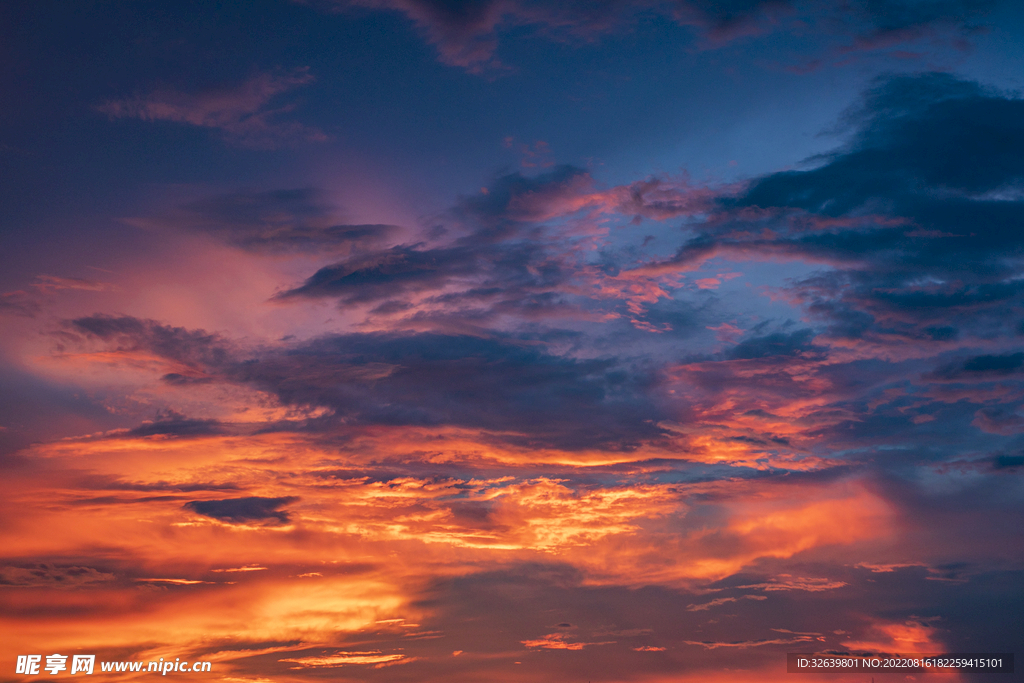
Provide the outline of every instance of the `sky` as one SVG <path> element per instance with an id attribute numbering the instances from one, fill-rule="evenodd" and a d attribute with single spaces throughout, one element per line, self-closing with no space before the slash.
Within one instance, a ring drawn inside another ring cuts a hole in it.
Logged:
<path id="1" fill-rule="evenodd" d="M 19 681 L 18 656 L 93 654 L 98 661 L 211 661 L 211 673 L 168 673 L 177 679 L 216 681 L 718 683 L 787 681 L 786 652 L 1024 653 L 1024 5 L 1002 0 L 323 0 L 0 3 L 0 633 L 0 681 Z M 915 681 L 905 673 L 798 675 L 805 682 Z M 935 682 L 1016 680 L 1016 674 L 929 673 Z"/>

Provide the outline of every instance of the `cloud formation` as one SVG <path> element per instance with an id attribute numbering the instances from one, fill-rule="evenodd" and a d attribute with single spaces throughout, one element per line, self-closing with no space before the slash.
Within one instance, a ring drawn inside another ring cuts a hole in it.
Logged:
<path id="1" fill-rule="evenodd" d="M 568 449 L 601 443 L 607 448 L 628 448 L 662 433 L 651 421 L 659 412 L 644 389 L 656 381 L 640 367 L 616 358 L 581 360 L 553 355 L 526 341 L 436 334 L 353 334 L 324 337 L 287 349 L 242 350 L 225 339 L 201 330 L 187 330 L 129 317 L 94 316 L 71 321 L 71 329 L 111 344 L 115 352 L 156 354 L 180 371 L 163 375 L 166 381 L 180 385 L 184 376 L 248 384 L 272 394 L 288 406 L 329 408 L 331 419 L 347 424 L 411 425 L 452 425 L 504 433 L 508 439 L 556 443 Z M 211 433 L 221 428 L 215 422 L 190 420 L 174 414 L 134 429 L 132 435 Z"/>
<path id="2" fill-rule="evenodd" d="M 193 501 L 186 503 L 184 507 L 200 515 L 235 524 L 243 524 L 249 522 L 261 522 L 272 521 L 282 524 L 289 522 L 289 514 L 279 509 L 297 501 L 298 497 L 265 498 L 256 496 L 240 498 L 215 500 Z"/>
<path id="3" fill-rule="evenodd" d="M 348 224 L 338 221 L 337 209 L 328 202 L 323 192 L 314 188 L 295 188 L 266 191 L 241 191 L 211 196 L 187 202 L 163 216 L 129 218 L 125 222 L 147 228 L 183 230 L 209 235 L 235 247 L 255 253 L 318 253 L 349 254 L 376 247 L 397 237 L 403 230 L 397 226 L 380 224 Z"/>
<path id="4" fill-rule="evenodd" d="M 299 142 L 318 142 L 326 140 L 327 136 L 320 130 L 292 121 L 281 120 L 281 115 L 293 110 L 295 105 L 287 104 L 274 107 L 270 104 L 281 95 L 298 87 L 310 84 L 316 80 L 305 67 L 289 71 L 281 70 L 256 74 L 238 85 L 193 92 L 184 92 L 170 88 L 162 88 L 128 98 L 109 101 L 97 106 L 97 110 L 113 119 L 131 118 L 146 121 L 165 121 L 218 130 L 229 144 L 260 149 L 266 149 Z"/>
<path id="5" fill-rule="evenodd" d="M 639 268 L 639 272 L 687 271 L 712 258 L 801 260 L 829 267 L 794 281 L 779 293 L 802 307 L 834 337 L 877 341 L 901 339 L 918 343 L 943 343 L 964 336 L 1013 335 L 1021 323 L 1012 311 L 1020 305 L 1022 290 L 1018 260 L 1024 244 L 1017 226 L 1024 217 L 1024 170 L 1018 150 L 1024 149 L 1024 130 L 1020 123 L 1024 102 L 942 73 L 881 80 L 846 118 L 853 129 L 849 145 L 820 159 L 814 169 L 774 173 L 756 180 L 735 196 L 722 196 L 718 207 L 670 259 Z"/>
<path id="6" fill-rule="evenodd" d="M 115 579 L 114 574 L 101 571 L 91 567 L 73 566 L 57 566 L 50 564 L 43 564 L 34 566 L 10 566 L 0 567 L 0 586 L 7 587 L 73 589 L 105 583 Z"/>
<path id="7" fill-rule="evenodd" d="M 693 29 L 706 46 L 716 46 L 734 39 L 784 30 L 800 32 L 812 21 L 818 29 L 846 39 L 845 52 L 893 46 L 945 29 L 960 37 L 977 29 L 997 0 L 944 0 L 924 3 L 907 0 L 880 3 L 867 0 L 808 3 L 795 0 L 665 0 L 547 3 L 530 0 L 487 0 L 483 2 L 464 2 L 445 0 L 337 0 L 327 5 L 338 9 L 367 8 L 399 12 L 405 15 L 437 50 L 441 61 L 476 73 L 505 67 L 496 55 L 502 38 L 514 31 L 531 31 L 558 41 L 593 41 L 631 26 L 648 13 Z"/>
<path id="8" fill-rule="evenodd" d="M 333 298 L 346 308 L 364 306 L 368 313 L 367 325 L 379 329 L 418 329 L 477 334 L 483 329 L 510 328 L 558 317 L 585 320 L 605 320 L 625 317 L 638 326 L 652 326 L 640 319 L 644 306 L 670 296 L 669 278 L 635 276 L 619 280 L 617 262 L 603 262 L 602 243 L 612 221 L 650 219 L 660 221 L 698 214 L 708 206 L 713 194 L 705 188 L 692 187 L 685 178 L 652 178 L 606 189 L 600 188 L 588 172 L 571 166 L 561 166 L 531 178 L 515 173 L 497 178 L 483 193 L 463 198 L 443 215 L 431 240 L 360 251 L 341 262 L 321 268 L 302 283 L 277 295 L 279 301 Z"/>

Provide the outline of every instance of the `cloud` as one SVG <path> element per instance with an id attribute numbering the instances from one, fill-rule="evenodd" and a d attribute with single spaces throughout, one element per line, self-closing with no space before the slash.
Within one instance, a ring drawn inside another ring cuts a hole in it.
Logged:
<path id="1" fill-rule="evenodd" d="M 848 145 L 812 161 L 815 168 L 775 173 L 759 178 L 735 195 L 723 194 L 706 220 L 690 223 L 693 234 L 672 258 L 640 267 L 638 273 L 691 271 L 710 258 L 793 260 L 820 264 L 826 269 L 792 280 L 778 295 L 804 308 L 813 321 L 826 324 L 830 337 L 886 343 L 887 339 L 939 345 L 965 336 L 1013 335 L 1020 322 L 1012 311 L 1024 301 L 1024 282 L 1017 258 L 1024 253 L 1024 238 L 1018 227 L 1024 216 L 1024 101 L 942 73 L 880 79 L 845 119 L 852 130 Z"/>
<path id="2" fill-rule="evenodd" d="M 846 116 L 850 141 L 805 170 L 776 173 L 725 189 L 693 188 L 684 179 L 654 178 L 604 190 L 583 170 L 562 166 L 533 177 L 513 173 L 496 179 L 485 193 L 461 198 L 424 242 L 396 244 L 366 242 L 277 296 L 277 301 L 335 300 L 375 332 L 334 336 L 271 348 L 246 350 L 219 336 L 142 320 L 95 316 L 73 324 L 126 354 L 146 348 L 168 361 L 165 382 L 181 385 L 218 381 L 248 384 L 295 408 L 328 410 L 309 429 L 354 425 L 455 426 L 504 434 L 501 438 L 577 449 L 603 443 L 625 451 L 669 437 L 686 446 L 687 457 L 717 462 L 817 467 L 825 450 L 915 441 L 948 455 L 961 446 L 949 441 L 958 426 L 972 422 L 996 436 L 1016 430 L 1010 393 L 1000 406 L 976 393 L 960 407 L 939 387 L 910 398 L 881 399 L 919 391 L 895 384 L 977 379 L 1013 379 L 1014 354 L 997 348 L 974 352 L 980 360 L 958 361 L 946 355 L 931 375 L 924 363 L 895 365 L 897 358 L 926 358 L 971 344 L 1012 345 L 1020 325 L 1013 310 L 1024 284 L 1012 255 L 1019 252 L 1020 160 L 1002 151 L 1020 143 L 1018 99 L 944 74 L 880 80 Z M 674 364 L 640 363 L 606 350 L 579 352 L 592 338 L 550 325 L 628 320 L 638 329 L 662 332 L 661 324 L 702 329 L 672 278 L 714 257 L 789 260 L 820 264 L 821 269 L 767 293 L 804 309 L 810 327 L 717 325 L 726 349 Z M 680 219 L 691 236 L 674 257 L 627 271 L 631 254 L 606 251 L 603 241 L 611 222 Z M 262 234 L 263 216 L 282 208 L 285 230 L 326 219 L 314 193 L 224 197 L 197 211 L 239 213 L 244 228 L 224 232 L 232 240 Z M 985 226 L 985 233 L 963 241 L 976 224 Z M 253 219 L 235 204 L 254 204 Z"/>
<path id="3" fill-rule="evenodd" d="M 430 240 L 356 252 L 340 262 L 323 267 L 300 284 L 275 296 L 281 302 L 331 298 L 347 309 L 365 306 L 368 326 L 378 329 L 416 329 L 479 334 L 482 329 L 534 324 L 552 318 L 601 321 L 623 317 L 643 330 L 653 326 L 643 320 L 645 307 L 671 295 L 671 278 L 649 277 L 618 278 L 619 265 L 601 259 L 608 222 L 646 218 L 662 221 L 703 211 L 712 194 L 708 189 L 691 187 L 685 178 L 653 178 L 603 190 L 586 171 L 566 165 L 530 178 L 516 173 L 497 178 L 484 193 L 463 198 L 441 216 Z"/>
<path id="4" fill-rule="evenodd" d="M 346 263 L 322 268 L 309 278 L 301 286 L 282 293 L 278 298 L 282 300 L 298 297 L 316 298 L 328 296 L 337 297 L 344 303 L 360 303 L 378 300 L 401 294 L 443 289 L 452 280 L 477 275 L 480 271 L 474 251 L 466 248 L 454 248 L 425 250 L 401 246 L 352 260 Z"/>
<path id="5" fill-rule="evenodd" d="M 338 222 L 336 209 L 327 202 L 322 191 L 314 188 L 297 188 L 256 192 L 243 191 L 207 197 L 186 203 L 164 216 L 126 219 L 128 223 L 149 228 L 182 229 L 210 235 L 236 247 L 253 252 L 348 253 L 377 246 L 392 239 L 402 231 L 398 226 L 379 224 L 347 224 Z"/>
<path id="6" fill-rule="evenodd" d="M 297 497 L 264 498 L 264 497 L 250 497 L 231 499 L 196 501 L 190 501 L 183 506 L 187 509 L 204 516 L 235 524 L 275 520 L 278 523 L 283 524 L 289 522 L 289 516 L 286 512 L 279 510 L 284 506 L 297 501 Z"/>
<path id="7" fill-rule="evenodd" d="M 89 567 L 77 566 L 60 566 L 52 564 L 40 564 L 28 566 L 8 566 L 0 567 L 0 586 L 15 587 L 38 587 L 70 589 L 110 582 L 115 579 L 115 575 Z"/>
<path id="8" fill-rule="evenodd" d="M 816 592 L 833 590 L 847 586 L 847 582 L 818 578 L 812 578 L 785 576 L 781 576 L 771 582 L 738 586 L 741 589 L 759 589 L 769 592 L 798 590 L 803 591 Z"/>
<path id="9" fill-rule="evenodd" d="M 42 312 L 43 308 L 42 298 L 55 293 L 68 290 L 87 291 L 109 291 L 116 288 L 111 284 L 87 279 L 63 277 L 42 274 L 36 276 L 34 280 L 28 287 L 35 291 L 18 290 L 0 293 L 0 315 L 12 315 L 29 318 L 34 318 Z"/>
<path id="10" fill-rule="evenodd" d="M 216 573 L 220 573 L 224 572 L 229 573 L 241 572 L 264 571 L 268 569 L 265 567 L 251 565 L 253 566 L 247 566 L 231 568 L 213 569 L 211 571 Z"/>
<path id="11" fill-rule="evenodd" d="M 295 105 L 270 106 L 271 102 L 284 93 L 315 81 L 306 66 L 295 70 L 258 73 L 239 85 L 188 93 L 168 88 L 154 90 L 148 94 L 110 101 L 98 106 L 97 110 L 108 115 L 111 119 L 132 118 L 147 121 L 165 121 L 218 130 L 230 144 L 261 149 L 267 149 L 302 141 L 311 142 L 325 141 L 327 137 L 322 131 L 294 122 L 280 121 L 281 115 L 293 110 Z"/>
<path id="12" fill-rule="evenodd" d="M 597 645 L 612 644 L 616 641 L 592 642 L 588 642 L 568 641 L 564 633 L 552 633 L 535 639 L 519 641 L 528 648 L 535 648 L 555 650 L 581 650 L 588 646 Z"/>
<path id="13" fill-rule="evenodd" d="M 986 354 L 946 364 L 929 374 L 929 378 L 933 379 L 967 381 L 974 380 L 988 380 L 1020 374 L 1024 369 L 1024 353 L 1019 352 L 1010 354 Z"/>
<path id="14" fill-rule="evenodd" d="M 824 349 L 815 349 L 811 343 L 813 336 L 813 331 L 809 329 L 803 329 L 792 333 L 778 332 L 762 336 L 745 339 L 730 349 L 727 354 L 729 359 L 745 360 L 766 358 L 774 356 L 793 356 L 811 353 L 820 354 Z"/>
<path id="15" fill-rule="evenodd" d="M 41 304 L 30 296 L 30 294 L 21 290 L 8 292 L 0 293 L 0 314 L 14 315 L 29 318 L 33 318 L 41 312 L 42 308 Z"/>
<path id="16" fill-rule="evenodd" d="M 631 449 L 644 440 L 660 438 L 664 431 L 654 425 L 661 411 L 648 392 L 658 379 L 641 365 L 615 357 L 581 360 L 544 352 L 540 346 L 510 337 L 489 339 L 457 335 L 384 333 L 332 335 L 297 344 L 289 348 L 243 351 L 230 341 L 201 330 L 176 328 L 130 317 L 93 316 L 70 321 L 68 329 L 105 342 L 112 350 L 124 354 L 154 354 L 179 368 L 178 374 L 249 385 L 276 396 L 285 406 L 329 408 L 335 420 L 348 424 L 413 425 L 449 425 L 476 428 L 505 434 L 504 438 L 580 448 L 601 443 L 607 448 Z M 140 428 L 139 434 L 217 432 L 221 427 L 211 421 L 200 424 L 174 415 Z"/>
<path id="17" fill-rule="evenodd" d="M 515 173 L 498 179 L 486 195 L 464 198 L 446 216 L 456 237 L 435 246 L 423 243 L 402 245 L 360 253 L 344 261 L 321 269 L 299 286 L 279 294 L 281 301 L 330 297 L 346 306 L 384 302 L 375 312 L 378 317 L 413 312 L 420 318 L 438 316 L 449 321 L 485 321 L 497 315 L 517 314 L 528 318 L 573 308 L 572 282 L 582 254 L 560 227 L 545 228 L 538 224 L 545 220 L 579 212 L 599 210 L 607 200 L 593 192 L 591 176 L 573 167 L 561 167 L 531 179 Z"/>
<path id="18" fill-rule="evenodd" d="M 158 492 L 230 491 L 239 489 L 238 484 L 227 482 L 222 483 L 206 482 L 169 482 L 162 480 L 157 480 L 144 482 L 134 481 L 126 481 L 117 477 L 93 474 L 80 476 L 74 483 L 77 488 L 88 490 L 123 491 Z"/>
<path id="19" fill-rule="evenodd" d="M 734 602 L 740 599 L 748 599 L 757 601 L 766 599 L 765 596 L 748 595 L 737 597 L 729 597 L 717 598 L 704 603 L 694 604 L 688 605 L 686 609 L 691 612 L 700 611 L 706 611 L 714 607 Z"/>
<path id="20" fill-rule="evenodd" d="M 330 3 L 335 7 L 343 9 L 358 7 L 395 11 L 405 14 L 423 34 L 427 41 L 436 47 L 440 60 L 446 64 L 463 67 L 474 73 L 503 67 L 494 55 L 499 43 L 499 30 L 516 26 L 528 26 L 545 31 L 559 30 L 578 35 L 591 32 L 604 33 L 614 28 L 620 16 L 626 14 L 622 5 L 616 2 L 593 5 L 579 3 L 563 6 L 517 0 L 486 0 L 482 2 L 448 2 L 444 0 L 354 0 Z"/>
<path id="21" fill-rule="evenodd" d="M 1001 455 L 993 459 L 993 467 L 998 470 L 1003 469 L 1013 469 L 1024 466 L 1024 455 Z"/>
<path id="22" fill-rule="evenodd" d="M 125 416 L 80 438 L 54 439 L 50 425 L 3 482 L 12 558 L 51 553 L 56 569 L 5 559 L 19 571 L 0 575 L 42 597 L 29 608 L 23 590 L 3 590 L 1 615 L 14 647 L 34 636 L 20 608 L 42 617 L 55 652 L 93 642 L 113 650 L 185 657 L 206 648 L 239 675 L 310 676 L 401 662 L 415 681 L 500 679 L 514 660 L 551 660 L 526 678 L 677 679 L 682 666 L 698 681 L 741 670 L 770 681 L 758 668 L 789 645 L 930 644 L 1008 643 L 1020 608 L 1020 374 L 1018 309 L 998 318 L 1002 300 L 1013 302 L 1019 259 L 1011 222 L 970 226 L 988 246 L 943 251 L 963 230 L 942 207 L 1015 207 L 1015 159 L 992 177 L 913 161 L 926 144 L 912 140 L 951 107 L 967 130 L 1013 99 L 946 77 L 908 79 L 896 94 L 880 83 L 850 117 L 850 143 L 809 167 L 714 191 L 664 177 L 604 189 L 585 171 L 565 167 L 534 176 L 506 175 L 452 207 L 422 241 L 399 243 L 385 230 L 352 236 L 315 191 L 239 192 L 182 206 L 183 226 L 253 252 L 331 251 L 331 264 L 290 289 L 278 301 L 337 301 L 352 322 L 345 333 L 261 341 L 138 316 L 77 316 L 52 337 L 61 352 L 45 360 L 65 376 L 79 371 L 110 411 L 163 409 L 150 421 Z M 728 258 L 789 259 L 821 268 L 765 293 L 805 309 L 800 324 L 720 311 L 725 298 L 678 274 L 714 252 Z M 682 227 L 683 257 L 653 262 L 647 274 L 625 270 L 639 253 L 610 247 L 607 233 L 638 218 Z M 681 320 L 690 296 L 707 303 L 692 344 L 632 326 Z M 893 630 L 922 609 L 942 613 L 952 624 L 929 632 Z M 273 414 L 242 426 L 210 417 L 252 406 Z M 110 563 L 135 581 L 93 581 L 86 567 Z M 50 591 L 74 578 L 103 590 Z M 140 389 L 93 389 L 110 377 Z M 436 329 L 415 328 L 429 315 Z"/>
<path id="23" fill-rule="evenodd" d="M 49 292 L 63 290 L 108 291 L 114 288 L 113 284 L 88 279 L 64 277 L 43 274 L 36 276 L 35 281 L 32 286 L 40 291 Z"/>
<path id="24" fill-rule="evenodd" d="M 69 329 L 87 336 L 109 342 L 113 350 L 123 353 L 148 351 L 176 364 L 190 372 L 188 376 L 204 378 L 203 368 L 213 368 L 224 365 L 234 350 L 228 341 L 216 334 L 210 334 L 202 330 L 191 331 L 184 328 L 162 325 L 155 321 L 126 316 L 93 315 L 68 321 Z M 168 381 L 179 382 L 178 375 Z"/>
<path id="25" fill-rule="evenodd" d="M 941 0 L 926 3 L 904 0 L 881 3 L 868 0 L 803 3 L 792 0 L 665 0 L 545 3 L 538 0 L 486 0 L 479 2 L 453 2 L 449 0 L 336 0 L 322 4 L 335 9 L 365 8 L 403 13 L 436 49 L 441 62 L 477 73 L 506 69 L 496 54 L 503 39 L 513 32 L 538 34 L 553 40 L 576 43 L 593 41 L 631 28 L 645 14 L 693 28 L 703 47 L 716 47 L 735 39 L 781 31 L 803 32 L 811 22 L 819 32 L 852 42 L 845 45 L 845 51 L 894 47 L 944 29 L 958 37 L 970 34 L 996 4 L 995 0 Z"/>
<path id="26" fill-rule="evenodd" d="M 928 624 L 926 620 L 910 620 L 903 622 L 887 622 L 880 619 L 873 619 L 868 637 L 864 640 L 843 642 L 842 645 L 849 650 L 883 652 L 897 652 L 902 654 L 929 653 L 942 652 L 943 648 L 939 636 L 939 629 Z"/>
<path id="27" fill-rule="evenodd" d="M 954 36 L 967 37 L 985 28 L 984 19 L 999 4 L 998 0 L 942 0 L 924 3 L 911 0 L 899 0 L 883 3 L 863 0 L 847 5 L 864 27 L 854 39 L 854 44 L 848 47 L 846 51 L 893 47 L 921 37 L 931 37 L 942 27 L 951 28 Z"/>
<path id="28" fill-rule="evenodd" d="M 745 649 L 753 647 L 758 647 L 770 645 L 786 645 L 814 641 L 811 637 L 800 636 L 792 639 L 768 639 L 754 640 L 732 641 L 695 641 L 687 640 L 682 642 L 691 645 L 699 645 L 709 650 L 721 648 L 726 648 Z"/>
<path id="29" fill-rule="evenodd" d="M 1024 418 L 1015 411 L 993 406 L 982 408 L 978 410 L 972 423 L 984 432 L 1009 436 L 1024 433 Z"/>
<path id="30" fill-rule="evenodd" d="M 160 436 L 165 437 L 192 437 L 219 434 L 224 432 L 223 426 L 215 419 L 191 419 L 172 410 L 168 410 L 159 414 L 156 420 L 146 422 L 122 433 L 125 438 Z"/>
<path id="31" fill-rule="evenodd" d="M 341 652 L 331 655 L 281 659 L 277 661 L 299 664 L 299 668 L 315 667 L 313 668 L 336 667 L 357 664 L 371 664 L 375 665 L 404 663 L 408 661 L 407 655 L 401 654 L 384 654 L 378 650 L 373 651 Z"/>

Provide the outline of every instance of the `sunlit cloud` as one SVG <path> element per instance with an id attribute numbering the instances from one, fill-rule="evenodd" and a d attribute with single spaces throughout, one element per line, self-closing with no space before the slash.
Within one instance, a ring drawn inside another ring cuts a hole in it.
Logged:
<path id="1" fill-rule="evenodd" d="M 320 657 L 308 657 L 292 659 L 282 659 L 278 661 L 298 664 L 301 667 L 339 667 L 348 664 L 371 664 L 376 665 L 398 663 L 407 657 L 402 654 L 383 654 L 379 651 L 368 651 L 366 652 L 340 652 L 336 654 Z"/>

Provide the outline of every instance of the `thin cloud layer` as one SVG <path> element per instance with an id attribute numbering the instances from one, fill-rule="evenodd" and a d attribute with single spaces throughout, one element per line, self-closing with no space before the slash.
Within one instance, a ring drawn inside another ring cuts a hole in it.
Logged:
<path id="1" fill-rule="evenodd" d="M 290 189 L 255 192 L 238 192 L 207 197 L 187 202 L 159 218 L 137 218 L 125 219 L 130 224 L 150 229 L 181 230 L 209 235 L 238 248 L 257 253 L 351 253 L 377 246 L 398 236 L 403 231 L 398 226 L 377 224 L 347 224 L 338 222 L 337 211 L 325 198 L 322 191 L 311 188 Z"/>
<path id="2" fill-rule="evenodd" d="M 782 30 L 803 33 L 811 21 L 819 28 L 848 41 L 842 51 L 868 50 L 897 45 L 946 30 L 959 37 L 977 30 L 996 1 L 948 0 L 924 3 L 907 0 L 881 3 L 864 0 L 853 2 L 806 3 L 793 0 L 650 0 L 643 2 L 577 2 L 552 4 L 527 0 L 490 0 L 472 3 L 443 0 L 336 0 L 327 6 L 339 9 L 365 8 L 403 13 L 436 49 L 441 62 L 476 72 L 507 68 L 496 55 L 502 40 L 508 33 L 530 31 L 555 40 L 585 42 L 629 30 L 645 15 L 656 15 L 693 29 L 706 46 L 718 46 L 735 39 Z"/>
<path id="3" fill-rule="evenodd" d="M 322 142 L 328 137 L 320 130 L 292 121 L 281 120 L 282 116 L 293 109 L 295 105 L 285 104 L 274 107 L 270 104 L 282 94 L 315 81 L 306 67 L 287 72 L 283 71 L 259 73 L 237 86 L 194 92 L 184 92 L 169 88 L 156 89 L 149 93 L 107 102 L 96 108 L 113 119 L 133 118 L 145 121 L 165 121 L 218 130 L 230 144 L 255 148 L 272 148 L 298 142 Z"/>

